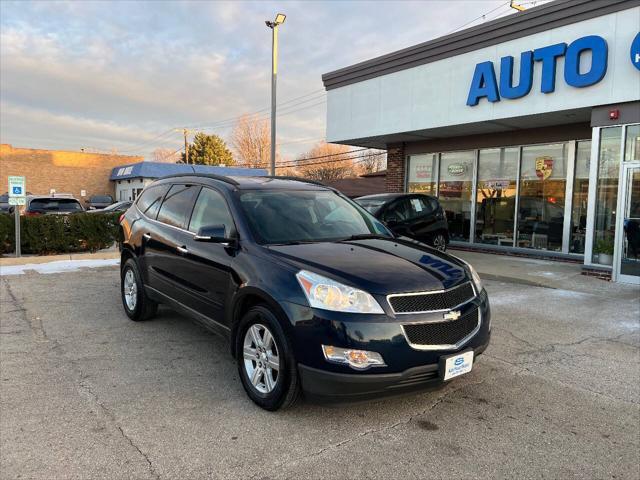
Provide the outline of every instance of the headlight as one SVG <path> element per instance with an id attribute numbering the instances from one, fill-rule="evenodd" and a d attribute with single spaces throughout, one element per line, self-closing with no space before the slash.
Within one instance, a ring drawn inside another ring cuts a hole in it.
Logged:
<path id="1" fill-rule="evenodd" d="M 359 313 L 370 313 L 381 314 L 385 312 L 371 295 L 366 292 L 340 283 L 312 272 L 301 270 L 296 276 L 307 298 L 311 307 L 327 310 L 344 312 Z"/>
<path id="2" fill-rule="evenodd" d="M 482 293 L 483 286 L 482 281 L 478 273 L 472 265 L 468 264 L 472 277 L 473 282 L 479 295 L 481 291 Z"/>
<path id="3" fill-rule="evenodd" d="M 346 349 L 337 347 L 322 345 L 322 349 L 326 360 L 335 363 L 346 364 L 355 369 L 365 369 L 372 366 L 386 366 L 380 353 L 362 350 Z"/>

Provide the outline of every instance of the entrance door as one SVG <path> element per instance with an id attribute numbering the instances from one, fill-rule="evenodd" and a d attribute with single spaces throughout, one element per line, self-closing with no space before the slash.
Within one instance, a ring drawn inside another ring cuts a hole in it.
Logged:
<path id="1" fill-rule="evenodd" d="M 640 163 L 634 162 L 623 166 L 622 181 L 623 179 L 621 210 L 622 214 L 619 219 L 615 265 L 615 277 L 617 281 L 628 283 L 640 284 Z"/>

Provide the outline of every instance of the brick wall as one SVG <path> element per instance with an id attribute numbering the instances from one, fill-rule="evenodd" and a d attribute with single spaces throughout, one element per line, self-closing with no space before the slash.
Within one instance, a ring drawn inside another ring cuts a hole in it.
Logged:
<path id="1" fill-rule="evenodd" d="M 387 168 L 386 183 L 385 187 L 387 192 L 401 192 L 404 190 L 405 178 L 405 147 L 404 143 L 387 144 Z"/>
<path id="2" fill-rule="evenodd" d="M 43 194 L 48 195 L 52 188 L 58 193 L 70 193 L 80 200 L 88 200 L 89 196 L 96 194 L 108 194 L 114 196 L 115 189 L 113 183 L 108 180 L 112 169 L 117 166 L 142 161 L 143 157 L 118 155 L 19 148 L 15 148 L 7 144 L 0 144 L 0 195 L 8 190 L 7 177 L 11 175 L 26 176 L 26 190 L 33 194 Z M 86 190 L 86 198 L 81 197 L 81 190 Z"/>

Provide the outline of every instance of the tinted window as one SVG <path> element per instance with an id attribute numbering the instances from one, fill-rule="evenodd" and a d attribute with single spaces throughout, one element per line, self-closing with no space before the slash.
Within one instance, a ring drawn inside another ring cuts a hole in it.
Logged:
<path id="1" fill-rule="evenodd" d="M 44 212 L 48 211 L 65 212 L 79 212 L 84 210 L 78 201 L 74 199 L 65 199 L 61 198 L 59 199 L 35 199 L 30 202 L 29 207 L 29 211 L 37 211 Z"/>
<path id="2" fill-rule="evenodd" d="M 389 231 L 367 211 L 331 191 L 253 191 L 240 194 L 240 203 L 254 234 L 261 243 L 319 242 L 347 238 L 353 235 L 370 234 L 390 235 Z"/>
<path id="3" fill-rule="evenodd" d="M 93 196 L 90 198 L 90 202 L 101 203 L 112 203 L 113 201 L 112 197 L 111 196 L 99 195 L 95 195 L 97 196 Z"/>
<path id="4" fill-rule="evenodd" d="M 166 224 L 186 229 L 195 199 L 201 187 L 182 185 L 173 185 L 166 195 L 158 213 L 157 220 Z"/>
<path id="5" fill-rule="evenodd" d="M 387 200 L 385 199 L 360 199 L 356 201 L 368 211 L 373 214 L 374 214 L 384 205 Z"/>
<path id="6" fill-rule="evenodd" d="M 383 216 L 383 221 L 390 221 L 401 222 L 407 220 L 411 217 L 409 201 L 405 198 L 394 202 L 388 207 Z"/>
<path id="7" fill-rule="evenodd" d="M 196 202 L 190 221 L 189 230 L 197 233 L 199 229 L 205 226 L 225 225 L 227 234 L 235 229 L 233 221 L 225 200 L 219 192 L 208 188 L 202 188 Z"/>
<path id="8" fill-rule="evenodd" d="M 414 197 L 409 199 L 410 213 L 410 218 L 417 218 L 422 217 L 431 213 L 432 209 L 431 204 L 428 202 L 427 197 Z"/>
<path id="9" fill-rule="evenodd" d="M 169 185 L 160 185 L 158 186 L 152 186 L 146 189 L 138 199 L 136 205 L 141 212 L 150 218 L 155 219 L 163 198 L 169 187 Z"/>

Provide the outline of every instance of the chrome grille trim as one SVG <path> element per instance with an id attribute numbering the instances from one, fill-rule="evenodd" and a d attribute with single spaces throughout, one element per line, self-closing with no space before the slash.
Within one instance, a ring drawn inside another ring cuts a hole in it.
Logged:
<path id="1" fill-rule="evenodd" d="M 478 293 L 473 282 L 470 281 L 463 284 L 447 289 L 430 291 L 390 294 L 386 296 L 387 302 L 392 311 L 396 315 L 407 315 L 431 313 L 446 312 L 456 309 L 478 297 Z M 446 293 L 465 286 L 465 285 L 470 284 L 473 292 L 473 296 L 459 304 L 450 308 L 434 310 L 429 310 L 405 312 L 396 312 L 391 301 L 391 298 L 413 296 L 420 296 Z M 419 324 L 424 322 L 415 322 Z"/>

